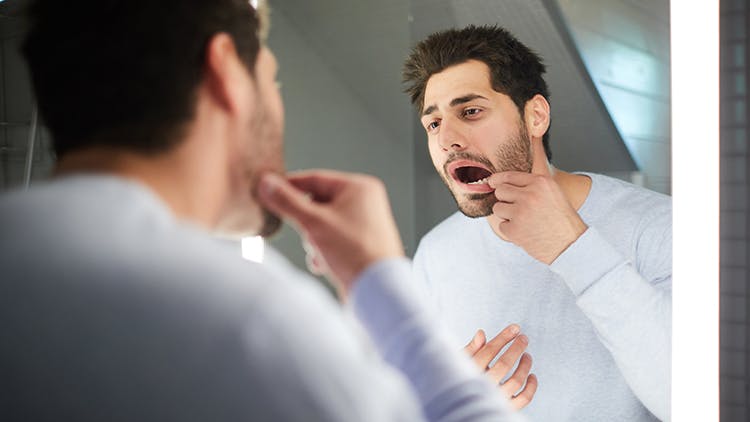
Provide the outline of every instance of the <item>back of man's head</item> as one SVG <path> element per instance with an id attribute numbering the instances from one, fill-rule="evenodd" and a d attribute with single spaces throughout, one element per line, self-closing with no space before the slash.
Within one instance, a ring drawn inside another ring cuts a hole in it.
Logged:
<path id="1" fill-rule="evenodd" d="M 232 36 L 238 54 L 251 73 L 260 47 L 258 33 L 259 21 L 256 13 L 247 0 L 35 0 L 28 9 L 30 28 L 22 48 L 29 65 L 33 85 L 41 116 L 52 133 L 55 151 L 59 156 L 71 151 L 94 146 L 121 148 L 141 153 L 158 153 L 168 149 L 181 139 L 181 130 L 193 115 L 196 90 L 203 77 L 205 48 L 209 39 L 222 31 Z"/>

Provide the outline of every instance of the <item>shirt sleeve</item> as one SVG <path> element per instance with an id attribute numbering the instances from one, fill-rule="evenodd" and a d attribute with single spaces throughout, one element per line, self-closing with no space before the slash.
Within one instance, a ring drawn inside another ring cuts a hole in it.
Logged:
<path id="1" fill-rule="evenodd" d="M 416 294 L 411 283 L 412 271 L 409 261 L 405 259 L 381 261 L 369 267 L 356 282 L 351 295 L 354 311 L 384 359 L 404 374 L 412 386 L 420 402 L 426 418 L 431 421 L 517 421 L 521 416 L 512 412 L 497 390 L 452 343 L 434 323 L 434 319 L 416 299 Z"/>
<path id="2" fill-rule="evenodd" d="M 656 236 L 644 247 L 644 258 L 659 262 L 662 271 L 647 271 L 651 278 L 644 278 L 635 265 L 617 250 L 592 226 L 551 264 L 551 269 L 563 279 L 576 297 L 578 305 L 592 322 L 601 341 L 610 352 L 628 384 L 639 399 L 654 415 L 663 420 L 669 420 L 670 410 L 671 356 L 671 229 L 660 228 L 660 236 Z"/>

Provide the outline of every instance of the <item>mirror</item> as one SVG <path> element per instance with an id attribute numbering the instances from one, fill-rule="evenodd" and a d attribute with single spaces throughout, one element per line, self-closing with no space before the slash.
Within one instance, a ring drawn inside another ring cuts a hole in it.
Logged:
<path id="1" fill-rule="evenodd" d="M 548 67 L 546 79 L 550 86 L 552 114 L 551 143 L 554 164 L 563 170 L 601 173 L 670 194 L 670 84 L 669 1 L 521 0 L 438 0 L 362 2 L 294 0 L 274 3 L 270 44 L 280 60 L 279 76 L 287 110 L 287 156 L 290 169 L 323 166 L 366 172 L 382 178 L 388 187 L 397 220 L 409 254 L 413 254 L 421 237 L 457 209 L 454 202 L 434 169 L 427 151 L 426 135 L 399 82 L 402 65 L 412 45 L 437 30 L 474 24 L 501 24 L 543 57 Z M 304 255 L 292 230 L 287 230 L 273 243 L 304 267 Z M 466 303 L 467 312 L 490 312 L 485 304 Z M 548 392 L 539 394 L 539 400 L 551 400 L 542 375 L 538 384 Z M 542 343 L 538 335 L 529 335 L 532 357 L 534 342 Z M 558 418 L 546 416 L 538 420 L 565 420 L 565 414 Z M 474 277 L 473 269 L 466 267 L 464 277 Z M 538 368 L 544 365 L 541 358 L 535 361 Z M 454 300 L 468 302 L 463 296 Z"/>
<path id="2" fill-rule="evenodd" d="M 287 111 L 287 160 L 289 168 L 330 167 L 373 174 L 383 179 L 388 187 L 394 211 L 408 253 L 412 255 L 421 237 L 457 208 L 434 169 L 427 152 L 426 137 L 400 83 L 402 63 L 415 42 L 440 29 L 475 24 L 501 24 L 542 56 L 548 67 L 546 79 L 550 86 L 552 111 L 551 146 L 555 166 L 568 171 L 593 171 L 624 179 L 668 195 L 670 186 L 669 63 L 669 0 L 653 1 L 591 0 L 437 1 L 415 0 L 408 2 L 388 0 L 370 4 L 353 4 L 343 0 L 315 1 L 292 0 L 272 3 L 273 12 L 270 44 L 280 63 L 279 77 Z M 304 255 L 292 230 L 286 230 L 274 243 L 300 265 L 304 265 Z"/>

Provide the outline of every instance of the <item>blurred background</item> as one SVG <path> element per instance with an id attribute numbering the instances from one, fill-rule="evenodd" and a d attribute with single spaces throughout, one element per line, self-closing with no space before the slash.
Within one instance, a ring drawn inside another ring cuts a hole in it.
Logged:
<path id="1" fill-rule="evenodd" d="M 548 68 L 552 112 L 551 147 L 555 166 L 568 171 L 591 171 L 610 175 L 670 195 L 670 148 L 688 148 L 700 139 L 671 140 L 670 126 L 669 0 L 377 0 L 271 0 L 272 22 L 269 43 L 279 62 L 279 78 L 286 109 L 286 153 L 288 169 L 325 167 L 374 174 L 385 181 L 408 255 L 413 253 L 422 235 L 457 208 L 432 166 L 427 150 L 425 135 L 401 85 L 401 66 L 412 45 L 436 30 L 473 24 L 500 24 L 541 55 Z M 747 290 L 748 225 L 747 42 L 746 34 L 749 12 L 743 0 L 721 0 L 721 196 L 721 392 L 722 420 L 749 420 Z M 26 0 L 0 1 L 0 190 L 20 188 L 48 177 L 56 161 L 50 150 L 50 138 L 42 121 L 38 121 L 26 69 L 18 51 L 25 27 L 20 12 Z M 304 253 L 293 230 L 287 227 L 270 243 L 304 269 Z M 699 167 L 693 176 L 702 177 Z"/>

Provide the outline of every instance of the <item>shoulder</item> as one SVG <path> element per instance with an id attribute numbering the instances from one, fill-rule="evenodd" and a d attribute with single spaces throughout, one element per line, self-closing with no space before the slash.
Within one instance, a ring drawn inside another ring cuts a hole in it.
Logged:
<path id="1" fill-rule="evenodd" d="M 598 187 L 597 191 L 605 198 L 623 201 L 627 201 L 637 206 L 656 206 L 660 207 L 671 208 L 671 197 L 667 195 L 618 179 L 600 174 L 591 174 L 587 174 Z"/>
<path id="2" fill-rule="evenodd" d="M 25 192 L 13 192 L 0 197 L 0 217 L 12 224 L 3 228 L 0 246 L 13 245 L 12 254 L 3 256 L 0 260 L 18 281 L 34 279 L 36 283 L 58 283 L 61 287 L 67 284 L 76 291 L 95 290 L 116 300 L 116 291 L 140 298 L 159 297 L 166 303 L 174 303 L 174 307 L 193 306 L 205 316 L 245 318 L 248 312 L 269 311 L 256 304 L 265 302 L 262 297 L 288 296 L 292 301 L 301 289 L 307 295 L 318 286 L 301 274 L 272 250 L 268 264 L 260 265 L 242 259 L 239 243 L 215 238 L 205 230 L 174 218 L 166 207 L 151 193 L 133 183 L 113 178 L 95 177 L 53 181 L 40 184 Z"/>
<path id="3" fill-rule="evenodd" d="M 671 274 L 672 244 L 672 197 L 610 177 L 599 175 L 591 175 L 595 188 L 591 189 L 596 193 L 588 211 L 589 215 L 593 215 L 592 224 L 623 253 L 634 259 L 639 273 L 650 279 L 662 279 Z"/>
<path id="4" fill-rule="evenodd" d="M 672 197 L 614 178 L 597 174 L 587 174 L 592 180 L 592 186 L 586 212 L 595 220 L 605 218 L 609 221 L 621 221 L 625 224 L 638 226 L 654 223 L 671 227 L 672 207 Z"/>

